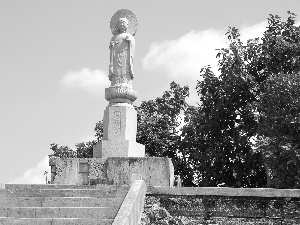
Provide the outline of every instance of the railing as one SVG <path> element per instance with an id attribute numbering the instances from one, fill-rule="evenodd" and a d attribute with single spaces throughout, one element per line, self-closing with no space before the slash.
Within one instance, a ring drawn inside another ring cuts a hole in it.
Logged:
<path id="1" fill-rule="evenodd" d="M 113 225 L 138 225 L 143 211 L 144 203 L 146 192 L 146 185 L 144 181 L 142 180 L 135 180 L 132 184 L 121 206 L 113 223 Z"/>

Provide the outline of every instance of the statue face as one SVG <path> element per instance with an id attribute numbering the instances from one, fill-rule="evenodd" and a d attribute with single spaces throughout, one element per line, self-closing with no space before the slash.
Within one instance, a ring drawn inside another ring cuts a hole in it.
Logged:
<path id="1" fill-rule="evenodd" d="M 127 31 L 128 27 L 128 20 L 125 18 L 120 18 L 118 22 L 118 28 L 121 34 L 122 33 L 123 33 Z"/>

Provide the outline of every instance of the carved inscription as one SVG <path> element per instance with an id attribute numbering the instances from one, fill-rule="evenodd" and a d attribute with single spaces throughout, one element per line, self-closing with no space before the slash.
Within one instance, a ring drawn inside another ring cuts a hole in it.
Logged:
<path id="1" fill-rule="evenodd" d="M 121 130 L 121 112 L 117 111 L 115 111 L 114 114 L 114 124 L 113 133 L 116 135 L 120 134 Z"/>

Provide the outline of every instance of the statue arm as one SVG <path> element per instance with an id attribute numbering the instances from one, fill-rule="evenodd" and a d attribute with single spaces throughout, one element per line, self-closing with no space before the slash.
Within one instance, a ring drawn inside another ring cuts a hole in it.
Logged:
<path id="1" fill-rule="evenodd" d="M 109 75 L 108 76 L 110 81 L 113 74 L 113 50 L 114 42 L 112 41 L 110 41 L 109 50 L 110 48 L 110 58 L 109 71 Z"/>
<path id="2" fill-rule="evenodd" d="M 129 44 L 129 50 L 128 48 L 129 52 L 129 56 L 131 57 L 129 57 L 130 69 L 130 74 L 132 79 L 134 78 L 133 67 L 134 50 L 135 48 L 135 41 L 133 36 L 127 36 L 126 39 L 127 42 L 128 40 Z"/>

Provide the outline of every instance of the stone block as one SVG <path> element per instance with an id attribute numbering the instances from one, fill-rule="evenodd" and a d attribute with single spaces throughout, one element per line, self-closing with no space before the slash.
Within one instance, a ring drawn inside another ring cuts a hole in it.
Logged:
<path id="1" fill-rule="evenodd" d="M 103 140 L 130 140 L 135 141 L 136 139 L 137 125 L 137 113 L 133 106 L 129 104 L 123 103 L 117 103 L 119 104 L 108 105 L 104 112 L 103 123 Z"/>
<path id="2" fill-rule="evenodd" d="M 51 184 L 69 184 L 78 185 L 89 184 L 91 180 L 96 180 L 94 179 L 106 177 L 105 160 L 106 159 L 96 158 L 58 158 L 54 157 L 49 159 L 49 164 L 51 167 Z"/>
<path id="3" fill-rule="evenodd" d="M 128 140 L 121 140 L 115 139 L 117 140 L 103 140 L 95 145 L 93 147 L 93 157 L 96 158 L 121 157 L 144 157 L 145 155 L 145 146 L 134 141 Z"/>
<path id="4" fill-rule="evenodd" d="M 93 157 L 96 158 L 119 157 L 145 157 L 145 146 L 136 142 L 137 122 L 137 112 L 131 104 L 123 103 L 115 103 L 109 105 L 104 112 L 103 125 L 103 137 L 102 141 L 93 146 Z"/>
<path id="5" fill-rule="evenodd" d="M 79 178 L 78 159 L 76 158 L 56 158 L 54 157 L 49 159 L 49 166 L 51 166 L 51 183 L 54 184 L 79 184 L 83 182 L 78 179 Z"/>
<path id="6" fill-rule="evenodd" d="M 89 164 L 87 163 L 83 163 L 79 162 L 79 173 L 88 173 L 89 171 Z"/>
<path id="7" fill-rule="evenodd" d="M 73 158 L 54 158 L 50 159 L 49 165 L 56 170 L 52 169 L 51 178 L 51 184 L 69 185 L 108 184 L 129 185 L 135 180 L 145 180 L 147 186 L 173 186 L 174 172 L 174 168 L 171 159 L 166 158 L 146 157 L 110 157 L 105 159 L 101 158 L 83 158 L 79 159 Z"/>
<path id="8" fill-rule="evenodd" d="M 174 168 L 170 158 L 166 158 L 158 157 L 146 157 L 148 158 L 140 157 L 142 158 L 134 157 L 130 158 L 124 157 L 112 157 L 107 159 L 107 178 L 113 182 L 111 183 L 120 185 L 125 184 L 131 184 L 134 180 L 139 179 L 145 181 L 147 186 L 173 186 L 174 172 Z"/>

